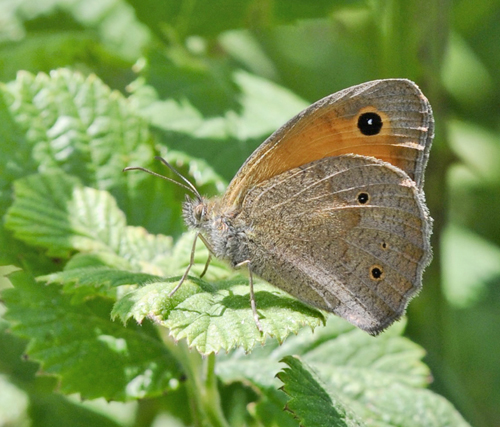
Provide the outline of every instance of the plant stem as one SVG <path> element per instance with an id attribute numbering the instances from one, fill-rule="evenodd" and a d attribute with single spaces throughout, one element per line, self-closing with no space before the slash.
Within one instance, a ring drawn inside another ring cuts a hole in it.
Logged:
<path id="1" fill-rule="evenodd" d="M 190 404 L 192 415 L 194 425 L 202 427 L 229 427 L 221 408 L 219 391 L 217 385 L 217 378 L 215 374 L 215 356 L 213 353 L 204 358 L 195 350 L 190 350 L 185 340 L 176 343 L 162 331 L 165 343 L 174 356 L 175 356 L 182 366 L 187 378 L 186 385 L 188 395 L 190 400 Z"/>

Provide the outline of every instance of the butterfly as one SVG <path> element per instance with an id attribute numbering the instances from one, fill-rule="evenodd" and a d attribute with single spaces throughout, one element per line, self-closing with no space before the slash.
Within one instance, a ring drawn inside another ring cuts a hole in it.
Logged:
<path id="1" fill-rule="evenodd" d="M 178 183 L 195 195 L 183 204 L 183 216 L 188 227 L 196 232 L 214 256 L 226 260 L 234 267 L 247 266 L 249 273 L 251 307 L 257 327 L 262 330 L 253 288 L 253 275 L 258 276 L 306 303 L 339 316 L 372 335 L 378 334 L 403 315 L 410 300 L 422 288 L 422 274 L 432 257 L 430 242 L 432 224 L 423 193 L 424 174 L 434 133 L 434 121 L 431 106 L 416 84 L 406 79 L 386 79 L 363 83 L 325 97 L 308 107 L 276 131 L 255 150 L 240 168 L 221 197 L 208 199 L 201 196 L 193 185 L 181 176 L 186 185 Z M 186 278 L 193 261 L 194 245 L 191 262 L 174 293 Z M 180 176 L 165 160 L 161 160 Z"/>

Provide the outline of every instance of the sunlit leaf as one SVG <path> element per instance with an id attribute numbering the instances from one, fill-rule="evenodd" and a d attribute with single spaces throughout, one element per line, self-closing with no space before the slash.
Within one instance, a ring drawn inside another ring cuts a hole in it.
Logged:
<path id="1" fill-rule="evenodd" d="M 111 305 L 108 300 L 97 298 L 85 304 L 72 305 L 69 297 L 62 294 L 59 286 L 36 283 L 25 274 L 20 272 L 10 275 L 15 288 L 4 291 L 3 296 L 9 307 L 8 318 L 12 323 L 12 330 L 18 335 L 31 340 L 26 353 L 33 359 L 41 363 L 44 373 L 55 375 L 61 380 L 60 392 L 69 393 L 79 392 L 85 398 L 105 397 L 116 400 L 126 400 L 158 395 L 164 392 L 172 378 L 180 376 L 180 366 L 167 350 L 154 329 L 147 325 L 140 326 L 132 325 L 126 328 L 110 320 L 109 315 Z"/>
<path id="2" fill-rule="evenodd" d="M 278 378 L 284 383 L 282 390 L 292 398 L 288 402 L 286 408 L 300 421 L 300 425 L 306 427 L 318 427 L 325 426 L 352 427 L 365 425 L 338 397 L 326 391 L 312 371 L 302 364 L 297 357 L 288 356 L 281 360 L 290 367 L 284 369 L 278 374 Z"/>

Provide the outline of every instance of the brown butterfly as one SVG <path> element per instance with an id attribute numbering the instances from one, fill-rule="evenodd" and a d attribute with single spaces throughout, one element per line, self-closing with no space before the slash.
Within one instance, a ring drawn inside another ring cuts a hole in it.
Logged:
<path id="1" fill-rule="evenodd" d="M 261 329 L 253 288 L 253 273 L 307 303 L 340 316 L 374 336 L 402 316 L 410 300 L 421 289 L 422 273 L 431 260 L 430 238 L 432 222 L 426 206 L 422 186 L 434 130 L 432 110 L 426 98 L 413 82 L 401 78 L 372 81 L 348 88 L 319 100 L 293 118 L 262 143 L 240 168 L 221 198 L 205 199 L 187 180 L 184 186 L 196 196 L 183 204 L 185 223 L 200 236 L 213 255 L 229 261 L 233 267 L 246 265 L 249 271 L 251 304 L 257 326 Z M 189 267 L 177 287 L 175 292 L 188 275 Z"/>

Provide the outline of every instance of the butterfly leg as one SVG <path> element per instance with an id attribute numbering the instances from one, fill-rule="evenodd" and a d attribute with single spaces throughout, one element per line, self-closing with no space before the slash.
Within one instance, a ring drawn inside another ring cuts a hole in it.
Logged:
<path id="1" fill-rule="evenodd" d="M 212 258 L 212 255 L 214 252 L 211 246 L 207 240 L 206 240 L 202 234 L 198 234 L 198 236 L 202 241 L 205 245 L 209 251 L 209 255 L 206 262 L 204 269 L 200 276 L 200 278 L 203 277 L 208 269 L 210 263 Z"/>
<path id="2" fill-rule="evenodd" d="M 212 258 L 212 254 L 210 253 L 209 253 L 204 269 L 200 276 L 201 279 L 204 276 L 207 271 Z"/>
<path id="3" fill-rule="evenodd" d="M 194 264 L 194 261 L 195 251 L 197 239 L 199 237 L 199 233 L 198 231 L 195 235 L 191 252 L 190 261 L 188 266 L 185 272 L 179 282 L 174 289 L 170 292 L 168 296 L 171 297 L 178 290 L 185 280 L 191 268 Z"/>
<path id="4" fill-rule="evenodd" d="M 253 277 L 250 260 L 246 260 L 236 265 L 235 267 L 239 267 L 246 264 L 249 272 L 250 299 L 252 312 L 255 323 L 260 332 L 263 332 L 263 329 L 259 319 L 259 316 L 257 312 L 256 305 L 254 290 L 253 281 Z"/>

